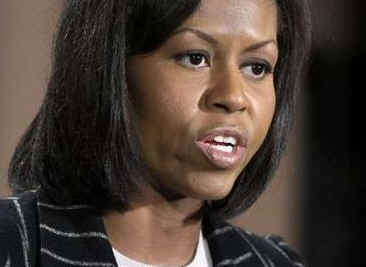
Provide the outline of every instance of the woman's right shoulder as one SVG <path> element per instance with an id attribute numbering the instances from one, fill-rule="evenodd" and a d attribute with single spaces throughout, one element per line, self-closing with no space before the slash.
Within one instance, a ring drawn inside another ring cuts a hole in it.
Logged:
<path id="1" fill-rule="evenodd" d="M 0 219 L 1 231 L 5 227 L 14 227 L 14 223 L 25 223 L 24 219 L 25 220 L 35 219 L 37 215 L 37 205 L 38 191 L 26 191 L 20 194 L 7 197 L 0 198 Z"/>
<path id="2" fill-rule="evenodd" d="M 29 261 L 32 253 L 31 248 L 35 248 L 38 232 L 38 223 L 37 200 L 37 191 L 26 191 L 26 192 L 16 195 L 10 197 L 0 198 L 0 266 L 25 266 L 25 261 Z"/>

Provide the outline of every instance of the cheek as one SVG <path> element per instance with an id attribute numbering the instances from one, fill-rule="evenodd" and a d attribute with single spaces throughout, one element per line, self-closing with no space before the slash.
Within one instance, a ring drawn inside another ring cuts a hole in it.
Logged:
<path id="1" fill-rule="evenodd" d="M 190 125 L 199 111 L 198 105 L 200 97 L 200 83 L 197 83 L 197 79 L 188 78 L 183 74 L 178 72 L 173 68 L 168 69 L 165 67 L 160 70 L 158 65 L 153 68 L 144 68 L 150 71 L 145 71 L 141 72 L 137 69 L 129 74 L 129 86 L 134 97 L 135 107 L 138 119 L 137 124 L 138 125 L 143 152 L 151 164 L 158 165 L 164 162 L 171 164 L 175 153 L 180 150 L 181 143 L 190 127 Z"/>
<path id="2" fill-rule="evenodd" d="M 177 76 L 173 74 L 169 75 L 160 73 L 160 74 L 151 79 L 144 78 L 135 88 L 137 97 L 135 102 L 140 119 L 145 123 L 153 124 L 155 126 L 160 125 L 166 127 L 177 124 L 185 124 L 185 122 L 191 120 L 197 111 L 198 105 L 196 105 L 199 99 L 198 90 L 188 83 L 182 83 L 177 79 L 172 77 Z"/>
<path id="3" fill-rule="evenodd" d="M 152 58 L 144 61 L 143 67 L 138 64 L 131 64 L 128 76 L 129 85 L 135 98 L 136 108 L 141 119 L 146 123 L 151 123 L 155 126 L 160 125 L 166 127 L 172 124 L 178 123 L 183 124 L 193 119 L 198 110 L 198 104 L 203 90 L 205 77 L 203 74 L 199 75 L 192 75 L 192 73 L 182 70 L 182 68 L 175 63 L 173 64 L 163 62 L 159 64 L 157 59 Z"/>
<path id="4" fill-rule="evenodd" d="M 263 123 L 263 127 L 266 134 L 267 132 L 273 119 L 273 117 L 275 112 L 276 100 L 275 90 L 273 89 L 272 89 L 270 94 L 267 95 L 264 100 L 262 112 Z"/>
<path id="5" fill-rule="evenodd" d="M 258 150 L 260 146 L 263 142 L 267 134 L 273 119 L 276 104 L 276 100 L 275 91 L 273 87 L 269 86 L 267 91 L 263 95 L 257 96 L 255 104 L 253 104 L 254 109 L 253 114 L 253 120 L 255 121 L 254 126 L 254 149 L 253 153 Z"/>

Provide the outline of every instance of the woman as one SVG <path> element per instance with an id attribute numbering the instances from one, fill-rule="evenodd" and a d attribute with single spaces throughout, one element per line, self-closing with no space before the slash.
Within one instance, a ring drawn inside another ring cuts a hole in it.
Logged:
<path id="1" fill-rule="evenodd" d="M 15 196 L 0 202 L 0 266 L 302 266 L 298 256 L 275 236 L 259 237 L 223 221 L 244 212 L 262 192 L 278 165 L 292 120 L 295 95 L 306 54 L 308 37 L 307 6 L 304 0 L 275 1 L 271 0 L 184 0 L 174 1 L 70 0 L 65 2 L 55 46 L 53 71 L 43 105 L 18 146 L 11 163 L 9 181 Z"/>

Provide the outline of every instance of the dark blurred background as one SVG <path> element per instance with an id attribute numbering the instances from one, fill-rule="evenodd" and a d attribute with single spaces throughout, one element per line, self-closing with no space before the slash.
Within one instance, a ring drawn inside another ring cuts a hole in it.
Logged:
<path id="1" fill-rule="evenodd" d="M 303 186 L 302 203 L 304 210 L 303 239 L 303 250 L 310 266 L 332 266 L 336 267 L 355 266 L 366 266 L 365 263 L 361 263 L 360 249 L 356 249 L 361 245 L 360 239 L 361 221 L 360 207 L 361 201 L 359 190 L 361 185 L 357 177 L 351 171 L 351 159 L 359 152 L 357 148 L 351 141 L 357 136 L 351 133 L 352 123 L 361 124 L 366 121 L 363 117 L 364 112 L 352 115 L 352 95 L 364 87 L 365 53 L 365 37 L 362 30 L 364 4 L 360 1 L 322 0 L 312 0 L 313 22 L 313 46 L 308 76 L 306 81 L 305 128 L 306 133 L 304 152 L 305 157 L 303 178 L 301 181 Z M 359 166 L 355 164 L 352 169 L 357 170 Z"/>
<path id="2" fill-rule="evenodd" d="M 304 89 L 299 97 L 299 103 L 296 126 L 291 136 L 289 148 L 283 160 L 279 171 L 269 188 L 248 212 L 232 221 L 257 233 L 276 233 L 282 235 L 290 245 L 300 251 L 310 267 L 343 267 L 364 266 L 361 261 L 362 246 L 360 241 L 361 225 L 361 194 L 364 188 L 361 178 L 363 130 L 354 128 L 364 123 L 363 98 L 362 91 L 365 80 L 365 36 L 362 31 L 364 26 L 363 12 L 365 8 L 362 1 L 328 0 L 312 0 L 313 36 L 313 47 Z M 1 0 L 0 5 L 0 195 L 10 194 L 6 181 L 7 166 L 17 141 L 37 111 L 44 94 L 50 68 L 51 41 L 62 0 Z"/>

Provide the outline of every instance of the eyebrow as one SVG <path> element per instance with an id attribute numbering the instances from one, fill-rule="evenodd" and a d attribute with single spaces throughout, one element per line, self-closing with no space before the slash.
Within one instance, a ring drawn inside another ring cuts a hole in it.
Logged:
<path id="1" fill-rule="evenodd" d="M 172 33 L 172 36 L 175 35 L 185 32 L 190 32 L 194 34 L 198 37 L 215 46 L 217 46 L 219 42 L 214 38 L 210 35 L 197 29 L 195 29 L 187 27 L 184 27 L 177 30 Z M 269 40 L 267 40 L 256 43 L 246 48 L 245 51 L 252 51 L 257 50 L 267 45 L 273 43 L 277 48 L 277 43 L 275 40 L 271 39 Z"/>
<path id="2" fill-rule="evenodd" d="M 194 34 L 201 39 L 202 39 L 211 44 L 216 46 L 218 45 L 218 41 L 208 34 L 201 31 L 200 30 L 186 27 L 184 27 L 179 29 L 175 31 L 174 31 L 172 35 L 176 35 L 185 32 L 190 32 Z"/>

